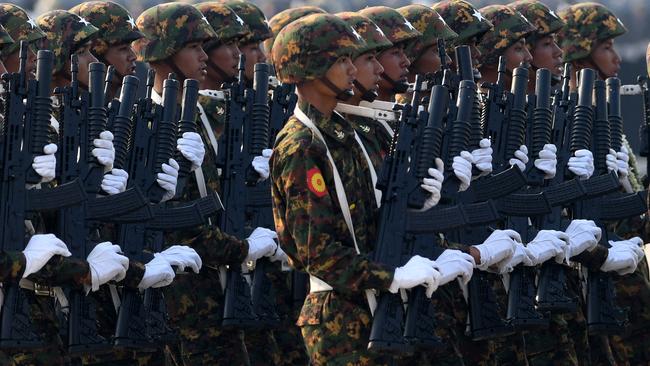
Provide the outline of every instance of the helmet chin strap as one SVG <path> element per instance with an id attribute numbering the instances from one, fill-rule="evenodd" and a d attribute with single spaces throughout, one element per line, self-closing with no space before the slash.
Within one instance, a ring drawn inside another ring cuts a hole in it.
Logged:
<path id="1" fill-rule="evenodd" d="M 329 80 L 327 76 L 324 77 L 320 79 L 323 83 L 326 86 L 336 94 L 336 98 L 341 101 L 345 101 L 349 100 L 353 95 L 354 97 L 354 91 L 351 89 L 344 89 L 344 90 L 338 87 L 333 83 Z"/>
<path id="2" fill-rule="evenodd" d="M 374 89 L 371 90 L 364 87 L 361 83 L 356 80 L 354 80 L 354 86 L 362 93 L 361 98 L 363 100 L 371 103 L 372 102 L 378 97 L 378 92 Z"/>
<path id="3" fill-rule="evenodd" d="M 227 73 L 220 67 L 212 61 L 209 58 L 206 62 L 207 66 L 217 73 L 222 78 L 223 82 L 227 82 L 226 83 L 235 81 L 236 79 L 235 75 L 230 75 Z"/>
<path id="4" fill-rule="evenodd" d="M 551 86 L 555 86 L 560 84 L 559 83 L 561 82 L 561 76 L 553 73 L 551 73 Z M 541 69 L 532 62 L 530 64 L 531 74 L 535 75 L 538 69 Z"/>
<path id="5" fill-rule="evenodd" d="M 409 86 L 407 82 L 397 80 L 397 81 L 393 79 L 384 72 L 381 75 L 382 78 L 390 83 L 392 87 L 392 91 L 396 94 L 400 94 L 405 93 L 408 91 Z"/>
<path id="6" fill-rule="evenodd" d="M 169 59 L 168 58 L 165 62 L 172 70 L 173 73 L 177 75 L 178 81 L 182 83 L 187 77 L 178 67 L 176 64 Z"/>

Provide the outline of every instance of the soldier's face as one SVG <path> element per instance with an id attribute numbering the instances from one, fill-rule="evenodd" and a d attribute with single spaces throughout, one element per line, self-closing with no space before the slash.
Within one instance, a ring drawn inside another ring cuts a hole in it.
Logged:
<path id="1" fill-rule="evenodd" d="M 239 57 L 241 53 L 235 41 L 234 40 L 227 43 L 222 44 L 214 48 L 208 52 L 209 60 L 216 65 L 227 74 L 231 78 L 236 76 L 238 71 L 237 69 Z M 208 68 L 208 79 L 223 82 L 223 77 L 215 70 Z"/>
<path id="2" fill-rule="evenodd" d="M 254 76 L 254 65 L 257 63 L 261 63 L 266 62 L 266 56 L 262 49 L 262 44 L 259 42 L 251 42 L 239 46 L 241 53 L 246 57 L 245 75 L 248 80 L 253 80 Z"/>
<path id="3" fill-rule="evenodd" d="M 522 63 L 531 63 L 532 57 L 525 43 L 525 39 L 520 39 L 509 47 L 506 50 L 504 54 L 506 60 L 506 64 L 507 70 L 513 70 L 517 67 Z"/>
<path id="4" fill-rule="evenodd" d="M 184 75 L 186 78 L 195 79 L 200 82 L 204 81 L 207 75 L 207 66 L 206 62 L 208 58 L 207 54 L 203 50 L 201 42 L 189 42 L 178 52 L 172 57 L 172 61 Z"/>
<path id="5" fill-rule="evenodd" d="M 35 78 L 36 62 L 36 54 L 31 47 L 27 47 L 27 52 L 26 69 L 28 77 L 31 79 Z M 20 59 L 19 57 L 20 49 L 17 49 L 11 54 L 6 58 L 5 63 L 6 68 L 8 72 L 18 72 L 20 65 Z"/>
<path id="6" fill-rule="evenodd" d="M 129 42 L 128 44 L 118 44 L 109 47 L 104 56 L 106 61 L 115 68 L 117 74 L 124 76 L 129 75 L 134 75 L 136 68 L 136 56 Z"/>
<path id="7" fill-rule="evenodd" d="M 324 76 L 340 90 L 353 89 L 353 83 L 357 76 L 357 70 L 353 63 L 351 58 L 346 56 L 347 57 L 340 57 L 328 70 Z M 336 93 L 321 82 L 319 81 L 321 93 L 335 97 L 336 97 Z"/>
<path id="8" fill-rule="evenodd" d="M 361 55 L 354 60 L 354 65 L 357 69 L 357 75 L 356 80 L 364 87 L 369 90 L 377 90 L 381 73 L 385 71 L 377 59 L 375 52 L 369 52 Z M 362 93 L 355 88 L 354 91 L 356 96 Z"/>
<path id="9" fill-rule="evenodd" d="M 538 68 L 545 68 L 550 70 L 555 75 L 562 75 L 562 59 L 563 53 L 561 49 L 557 44 L 553 35 L 548 35 L 537 40 L 531 51 L 533 65 Z"/>
<path id="10" fill-rule="evenodd" d="M 597 45 L 590 55 L 593 62 L 602 73 L 604 78 L 617 76 L 620 69 L 621 58 L 614 48 L 614 39 L 609 39 Z"/>
<path id="11" fill-rule="evenodd" d="M 406 82 L 408 74 L 410 63 L 404 51 L 403 46 L 399 46 L 395 47 L 392 47 L 379 54 L 378 60 L 384 69 L 384 73 L 393 80 Z M 392 90 L 393 86 L 383 78 L 379 81 L 379 88 L 387 90 Z"/>
<path id="12" fill-rule="evenodd" d="M 79 82 L 83 85 L 89 85 L 89 64 L 94 62 L 98 62 L 94 55 L 90 52 L 91 44 L 92 43 L 88 42 L 85 45 L 79 46 L 75 52 L 78 58 L 78 78 Z M 65 64 L 63 68 L 69 72 L 70 68 L 70 60 L 67 60 Z"/>
<path id="13" fill-rule="evenodd" d="M 433 44 L 425 49 L 421 54 L 414 62 L 412 66 L 410 71 L 415 74 L 420 74 L 433 73 L 439 70 L 442 64 L 439 56 L 438 49 L 438 44 L 437 39 Z M 447 64 L 452 60 L 446 55 L 445 63 Z"/>

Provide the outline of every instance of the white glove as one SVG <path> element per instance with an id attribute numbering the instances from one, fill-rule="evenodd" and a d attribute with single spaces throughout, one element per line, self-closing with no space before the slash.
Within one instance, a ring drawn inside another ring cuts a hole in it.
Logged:
<path id="1" fill-rule="evenodd" d="M 205 147 L 203 142 L 199 134 L 194 132 L 185 132 L 182 137 L 177 140 L 177 148 L 185 158 L 189 160 L 192 164 L 192 172 L 201 166 L 205 155 Z"/>
<path id="2" fill-rule="evenodd" d="M 492 172 L 492 158 L 493 150 L 491 147 L 491 141 L 486 138 L 481 140 L 479 144 L 479 148 L 474 150 L 471 152 L 475 166 L 481 173 L 478 177 L 486 175 Z"/>
<path id="3" fill-rule="evenodd" d="M 435 261 L 439 271 L 440 277 L 438 281 L 438 285 L 441 286 L 451 281 L 460 276 L 463 284 L 467 284 L 471 278 L 475 264 L 473 257 L 470 255 L 457 250 L 449 249 L 445 249 Z"/>
<path id="4" fill-rule="evenodd" d="M 575 151 L 574 156 L 571 157 L 567 163 L 568 169 L 580 179 L 584 180 L 588 179 L 593 175 L 594 171 L 594 162 L 593 155 L 591 151 L 582 149 Z"/>
<path id="5" fill-rule="evenodd" d="M 428 173 L 431 178 L 424 178 L 421 187 L 425 190 L 430 193 L 430 196 L 427 198 L 421 211 L 425 211 L 437 205 L 441 197 L 441 193 L 442 183 L 444 179 L 444 164 L 440 158 L 436 158 L 436 168 L 429 168 Z"/>
<path id="6" fill-rule="evenodd" d="M 535 167 L 545 173 L 544 179 L 550 179 L 554 178 L 556 173 L 557 157 L 557 147 L 553 144 L 546 144 L 543 148 L 538 154 L 539 158 L 534 161 Z"/>
<path id="7" fill-rule="evenodd" d="M 526 245 L 526 250 L 533 265 L 538 265 L 543 263 L 552 258 L 555 258 L 556 262 L 560 263 L 564 262 L 565 252 L 570 240 L 569 236 L 564 232 L 552 230 L 541 230 L 531 242 Z"/>
<path id="8" fill-rule="evenodd" d="M 565 231 L 565 232 L 569 237 L 569 245 L 567 246 L 565 256 L 567 260 L 574 256 L 578 255 L 586 250 L 590 251 L 597 245 L 601 238 L 602 232 L 600 228 L 591 220 L 581 220 L 577 219 L 572 221 Z"/>
<path id="9" fill-rule="evenodd" d="M 397 293 L 399 289 L 409 289 L 423 284 L 427 289 L 426 294 L 429 298 L 438 287 L 441 274 L 438 272 L 436 262 L 418 255 L 415 255 L 404 265 L 395 269 L 393 280 L 389 288 L 390 293 Z"/>
<path id="10" fill-rule="evenodd" d="M 508 273 L 512 272 L 517 265 L 522 264 L 525 266 L 532 266 L 534 265 L 527 251 L 525 246 L 521 243 L 515 243 L 515 250 L 513 255 L 510 261 L 505 265 L 504 269 L 504 273 Z"/>
<path id="11" fill-rule="evenodd" d="M 154 254 L 166 260 L 171 266 L 176 267 L 176 270 L 180 272 L 184 271 L 186 267 L 191 268 L 194 273 L 199 273 L 202 266 L 202 260 L 197 252 L 191 247 L 180 245 L 174 245 L 158 253 Z"/>
<path id="12" fill-rule="evenodd" d="M 272 149 L 264 149 L 261 156 L 257 156 L 253 158 L 252 165 L 253 167 L 260 177 L 260 182 L 268 178 L 270 174 L 269 161 L 273 151 Z"/>
<path id="13" fill-rule="evenodd" d="M 618 174 L 620 178 L 626 178 L 629 174 L 629 153 L 626 147 L 622 145 L 621 151 L 616 153 L 616 158 Z"/>
<path id="14" fill-rule="evenodd" d="M 489 267 L 494 266 L 497 268 L 498 273 L 503 273 L 514 254 L 516 243 L 521 243 L 521 238 L 519 234 L 512 230 L 495 230 L 485 241 L 483 244 L 473 246 L 480 252 L 481 263 L 477 264 L 477 268 L 481 270 L 488 270 Z"/>
<path id="15" fill-rule="evenodd" d="M 118 282 L 125 278 L 129 263 L 129 259 L 125 256 L 121 254 L 121 249 L 118 245 L 114 245 L 110 242 L 103 242 L 96 245 L 86 259 L 89 265 L 91 272 L 92 290 L 97 291 L 101 285 L 113 280 Z"/>
<path id="16" fill-rule="evenodd" d="M 609 149 L 609 153 L 606 156 L 606 165 L 609 172 L 613 171 L 617 172 L 618 170 L 618 164 L 616 156 L 616 152 L 612 149 Z"/>
<path id="17" fill-rule="evenodd" d="M 452 167 L 455 175 L 461 183 L 459 187 L 459 191 L 465 191 L 469 186 L 471 181 L 472 175 L 472 167 L 473 159 L 472 154 L 466 151 L 462 151 L 460 155 L 453 158 Z"/>
<path id="18" fill-rule="evenodd" d="M 258 227 L 251 234 L 247 239 L 249 246 L 248 254 L 244 262 L 254 261 L 264 256 L 272 256 L 275 252 L 278 246 L 275 240 L 277 236 L 276 232 L 266 228 Z"/>
<path id="19" fill-rule="evenodd" d="M 179 165 L 173 158 L 169 158 L 169 164 L 162 164 L 162 172 L 157 174 L 157 184 L 161 187 L 166 191 L 161 200 L 162 203 L 171 199 L 175 196 L 178 177 Z"/>
<path id="20" fill-rule="evenodd" d="M 515 165 L 523 172 L 524 172 L 526 168 L 526 164 L 527 164 L 529 160 L 528 155 L 528 150 L 526 146 L 525 145 L 521 145 L 519 149 L 514 153 L 514 157 L 509 160 L 509 164 L 512 166 Z"/>
<path id="21" fill-rule="evenodd" d="M 27 245 L 23 251 L 25 258 L 25 269 L 21 278 L 25 278 L 31 274 L 39 271 L 53 256 L 58 255 L 66 257 L 70 256 L 71 254 L 64 242 L 63 242 L 53 234 L 36 234 L 31 237 Z"/>
<path id="22" fill-rule="evenodd" d="M 129 176 L 127 172 L 121 169 L 113 168 L 109 173 L 105 174 L 102 180 L 101 187 L 103 191 L 110 195 L 112 195 L 124 192 L 126 189 Z"/>
<path id="23" fill-rule="evenodd" d="M 55 153 L 57 152 L 58 148 L 56 144 L 47 144 L 43 149 L 44 155 L 35 156 L 32 163 L 32 167 L 37 174 L 41 176 L 41 182 L 44 183 L 52 181 L 56 175 L 56 158 Z"/>
<path id="24" fill-rule="evenodd" d="M 152 287 L 154 288 L 163 287 L 171 284 L 175 276 L 175 272 L 169 262 L 164 259 L 159 253 L 155 253 L 152 260 L 145 264 L 145 272 L 138 286 L 139 290 L 143 290 Z"/>
<path id="25" fill-rule="evenodd" d="M 106 171 L 112 170 L 115 157 L 115 150 L 113 144 L 113 134 L 109 131 L 104 131 L 100 133 L 99 138 L 93 140 L 94 149 L 92 151 L 92 155 L 97 158 L 100 164 L 104 165 Z"/>
<path id="26" fill-rule="evenodd" d="M 630 274 L 636 270 L 637 265 L 644 255 L 644 251 L 640 247 L 643 243 L 641 239 L 637 237 L 628 240 L 618 241 L 611 241 L 609 242 L 612 247 L 608 249 L 608 255 L 600 270 L 606 272 L 615 271 L 620 275 Z"/>
<path id="27" fill-rule="evenodd" d="M 288 261 L 288 257 L 286 254 L 279 245 L 278 245 L 276 250 L 274 254 L 269 257 L 270 261 L 273 262 L 279 261 L 282 262 L 286 262 Z"/>

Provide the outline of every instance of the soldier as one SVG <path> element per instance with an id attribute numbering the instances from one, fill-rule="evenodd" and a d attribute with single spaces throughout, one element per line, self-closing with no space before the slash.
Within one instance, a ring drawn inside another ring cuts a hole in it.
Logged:
<path id="1" fill-rule="evenodd" d="M 248 355 L 244 346 L 242 331 L 224 332 L 221 327 L 223 304 L 218 266 L 227 264 L 240 266 L 242 262 L 255 260 L 263 256 L 271 256 L 276 252 L 275 233 L 269 229 L 257 228 L 246 241 L 229 235 L 214 226 L 206 225 L 199 228 L 169 235 L 169 241 L 190 243 L 207 265 L 197 278 L 183 278 L 167 289 L 166 295 L 171 324 L 179 330 L 181 338 L 180 348 L 168 350 L 173 364 L 178 365 L 219 364 L 249 364 Z M 139 60 L 148 62 L 156 71 L 153 99 L 159 104 L 161 100 L 162 83 L 169 72 L 174 72 L 181 81 L 190 77 L 204 82 L 207 72 L 207 56 L 202 47 L 203 43 L 215 38 L 216 34 L 200 11 L 188 4 L 173 3 L 156 6 L 145 11 L 138 17 L 137 26 L 146 37 L 133 42 Z M 202 118 L 197 116 L 197 124 L 200 134 L 186 132 L 177 144 L 182 155 L 192 162 L 192 170 L 203 179 L 189 179 L 183 192 L 179 193 L 179 200 L 191 200 L 199 197 L 205 187 L 215 190 L 218 184 L 217 169 L 214 162 L 215 151 L 212 144 L 207 155 L 201 137 L 213 133 L 203 126 Z"/>
<path id="2" fill-rule="evenodd" d="M 267 22 L 271 31 L 272 36 L 264 41 L 264 47 L 268 58 L 270 58 L 273 43 L 280 30 L 290 23 L 298 19 L 311 14 L 320 13 L 326 13 L 326 11 L 316 6 L 303 6 L 286 9 L 276 14 Z"/>

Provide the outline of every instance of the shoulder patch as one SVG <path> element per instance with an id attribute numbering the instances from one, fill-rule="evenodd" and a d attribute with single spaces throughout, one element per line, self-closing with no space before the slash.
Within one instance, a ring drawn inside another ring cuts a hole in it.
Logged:
<path id="1" fill-rule="evenodd" d="M 325 181 L 319 168 L 313 168 L 307 171 L 307 183 L 310 191 L 320 198 L 326 195 L 327 190 L 325 185 Z"/>

